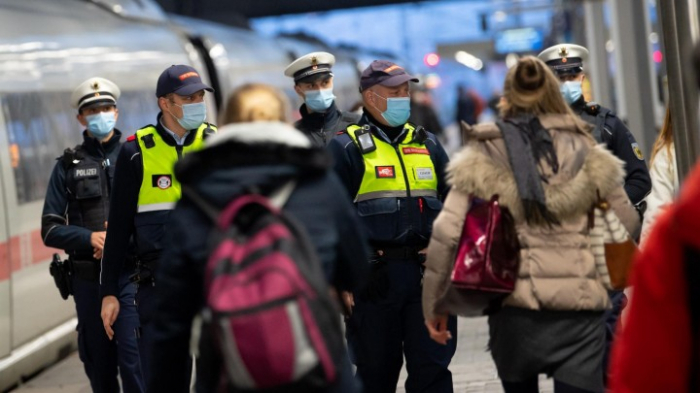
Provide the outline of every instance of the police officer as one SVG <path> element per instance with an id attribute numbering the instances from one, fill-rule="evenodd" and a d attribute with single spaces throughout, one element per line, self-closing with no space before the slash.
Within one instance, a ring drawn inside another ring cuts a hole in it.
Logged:
<path id="1" fill-rule="evenodd" d="M 560 90 L 564 98 L 575 113 L 595 127 L 592 132 L 594 137 L 598 143 L 605 143 L 607 147 L 612 153 L 625 162 L 626 174 L 624 188 L 631 202 L 635 205 L 642 216 L 644 209 L 644 200 L 651 190 L 651 179 L 642 153 L 634 137 L 621 120 L 615 116 L 612 111 L 593 102 L 586 102 L 582 93 L 582 83 L 585 78 L 583 71 L 583 62 L 587 60 L 589 53 L 587 49 L 581 46 L 572 44 L 559 44 L 546 49 L 538 55 L 555 73 L 559 78 L 561 83 Z M 612 309 L 605 313 L 607 345 L 604 360 L 604 369 L 607 369 L 607 362 L 616 324 L 626 301 L 626 297 L 622 291 L 610 291 L 610 297 L 613 305 Z"/>
<path id="2" fill-rule="evenodd" d="M 117 376 L 118 368 L 121 376 L 124 392 L 145 392 L 140 368 L 136 334 L 139 322 L 134 304 L 135 285 L 129 282 L 129 272 L 134 270 L 132 265 L 123 263 L 127 256 L 125 251 L 119 269 L 115 271 L 114 294 L 116 302 L 123 310 L 113 327 L 116 340 L 111 341 L 104 333 L 100 316 L 101 299 L 99 289 L 100 259 L 102 255 L 107 223 L 114 169 L 121 146 L 121 132 L 114 127 L 119 113 L 116 106 L 121 91 L 112 81 L 94 76 L 80 84 L 72 94 L 71 103 L 78 111 L 77 120 L 86 129 L 83 133 L 83 143 L 72 149 L 66 149 L 63 156 L 59 158 L 52 173 L 46 195 L 42 218 L 42 237 L 46 246 L 64 249 L 68 255 L 71 268 L 71 283 L 78 319 L 78 342 L 79 354 L 93 392 L 120 392 Z"/>
<path id="3" fill-rule="evenodd" d="M 160 110 L 155 125 L 144 126 L 128 139 L 120 153 L 115 173 L 113 199 L 120 202 L 111 205 L 109 215 L 109 229 L 105 242 L 105 250 L 102 262 L 101 290 L 102 298 L 102 317 L 104 328 L 111 339 L 114 333 L 112 325 L 120 311 L 116 298 L 118 273 L 122 267 L 129 239 L 133 236 L 136 246 L 138 273 L 134 278 L 138 285 L 136 301 L 141 324 L 139 346 L 144 377 L 148 384 L 149 350 L 152 337 L 150 320 L 153 314 L 155 282 L 153 278 L 161 251 L 161 244 L 170 212 L 181 195 L 181 188 L 173 173 L 173 166 L 179 158 L 202 147 L 205 136 L 215 132 L 215 126 L 205 122 L 206 115 L 205 92 L 214 90 L 202 82 L 199 73 L 192 67 L 185 65 L 173 65 L 165 70 L 158 79 L 156 94 Z"/>
<path id="4" fill-rule="evenodd" d="M 564 98 L 576 114 L 586 121 L 595 126 L 592 134 L 599 143 L 605 143 L 608 149 L 625 162 L 626 175 L 624 187 L 632 203 L 639 208 L 641 203 L 651 190 L 651 182 L 648 170 L 642 152 L 634 137 L 621 120 L 609 109 L 601 106 L 594 102 L 586 102 L 582 93 L 582 83 L 585 78 L 583 71 L 583 63 L 588 57 L 588 50 L 582 46 L 571 44 L 559 44 L 546 49 L 537 56 L 552 68 L 561 81 L 561 91 Z"/>
<path id="5" fill-rule="evenodd" d="M 348 125 L 359 121 L 359 115 L 337 109 L 333 92 L 333 80 L 332 67 L 335 63 L 335 58 L 332 54 L 325 52 L 312 52 L 297 59 L 285 69 L 285 75 L 294 79 L 294 90 L 305 102 L 300 108 L 301 119 L 296 122 L 294 126 L 307 135 L 315 146 L 324 147 L 330 142 L 337 131 L 344 130 Z"/>
<path id="6" fill-rule="evenodd" d="M 409 81 L 418 82 L 401 67 L 389 61 L 375 60 L 363 72 L 360 80 L 364 114 L 358 124 L 350 125 L 328 145 L 335 160 L 335 169 L 353 200 L 358 214 L 363 223 L 375 255 L 372 259 L 372 277 L 360 293 L 343 296 L 348 307 L 354 305 L 347 326 L 348 340 L 357 368 L 357 374 L 368 392 L 395 392 L 404 355 L 408 373 L 405 389 L 409 392 L 452 392 L 452 378 L 448 366 L 456 347 L 455 339 L 443 346 L 432 341 L 424 325 L 421 301 L 421 289 L 424 255 L 431 233 L 433 221 L 442 207 L 442 201 L 448 190 L 444 172 L 449 159 L 434 135 L 423 128 L 407 122 L 410 114 Z M 452 336 L 456 338 L 456 318 L 450 317 L 449 326 Z"/>

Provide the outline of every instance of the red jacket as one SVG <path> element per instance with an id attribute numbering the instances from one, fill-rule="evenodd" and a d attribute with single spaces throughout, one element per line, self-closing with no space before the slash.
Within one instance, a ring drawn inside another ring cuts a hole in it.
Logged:
<path id="1" fill-rule="evenodd" d="M 692 338 L 691 334 L 688 285 L 683 254 L 684 247 L 690 246 L 700 250 L 700 165 L 697 165 L 685 183 L 679 200 L 660 217 L 646 242 L 643 252 L 637 257 L 631 279 L 634 289 L 628 317 L 614 344 L 610 380 L 611 391 L 615 393 L 633 393 L 688 392 L 689 388 Z M 700 368 L 693 373 L 700 376 Z"/>

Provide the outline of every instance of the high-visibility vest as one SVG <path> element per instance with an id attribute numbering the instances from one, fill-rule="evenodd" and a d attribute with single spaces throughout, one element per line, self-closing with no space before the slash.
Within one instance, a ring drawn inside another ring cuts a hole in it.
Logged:
<path id="1" fill-rule="evenodd" d="M 365 169 L 362 181 L 354 202 L 359 202 L 378 198 L 393 197 L 437 197 L 437 174 L 429 152 L 424 143 L 414 141 L 415 127 L 408 122 L 404 128 L 407 132 L 400 143 L 395 146 L 386 142 L 370 133 L 376 147 L 374 151 L 363 154 Z M 352 125 L 345 129 L 354 142 L 359 146 L 356 134 L 363 127 L 356 125 Z"/>
<path id="2" fill-rule="evenodd" d="M 181 198 L 181 186 L 174 175 L 174 167 L 177 161 L 185 155 L 203 148 L 205 131 L 208 127 L 215 132 L 217 127 L 204 123 L 197 130 L 193 142 L 187 146 L 178 145 L 174 146 L 168 145 L 153 126 L 149 126 L 136 131 L 136 137 L 141 151 L 143 166 L 143 176 L 138 199 L 138 213 L 150 212 L 164 210 L 173 210 L 175 203 Z"/>

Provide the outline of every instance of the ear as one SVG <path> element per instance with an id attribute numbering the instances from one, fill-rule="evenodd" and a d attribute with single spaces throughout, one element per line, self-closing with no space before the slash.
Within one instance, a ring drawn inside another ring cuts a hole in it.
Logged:
<path id="1" fill-rule="evenodd" d="M 79 112 L 76 116 L 76 118 L 80 124 L 84 127 L 88 126 L 87 125 L 87 122 L 84 116 L 80 113 Z"/>
<path id="2" fill-rule="evenodd" d="M 160 110 L 163 111 L 167 111 L 168 108 L 167 103 L 168 100 L 164 97 L 159 97 L 158 100 L 158 105 Z"/>
<path id="3" fill-rule="evenodd" d="M 295 92 L 302 98 L 306 97 L 304 95 L 304 94 L 303 90 L 298 86 L 300 85 L 295 85 L 294 88 Z"/>

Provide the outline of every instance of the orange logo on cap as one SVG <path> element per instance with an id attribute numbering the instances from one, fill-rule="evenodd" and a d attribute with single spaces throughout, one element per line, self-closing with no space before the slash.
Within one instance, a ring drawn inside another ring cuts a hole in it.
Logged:
<path id="1" fill-rule="evenodd" d="M 389 73 L 394 70 L 398 69 L 402 69 L 403 68 L 397 65 L 393 65 L 383 70 L 385 73 Z"/>
<path id="2" fill-rule="evenodd" d="M 186 72 L 188 73 L 181 74 L 179 77 L 179 78 L 181 81 L 191 77 L 199 77 L 199 75 L 195 72 Z"/>

